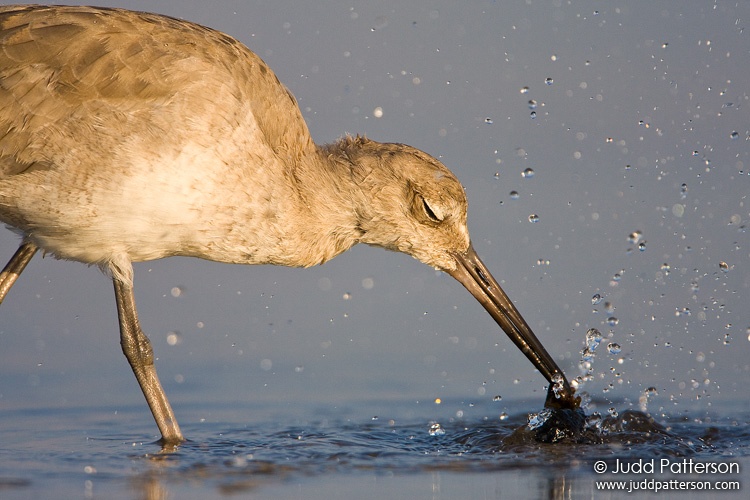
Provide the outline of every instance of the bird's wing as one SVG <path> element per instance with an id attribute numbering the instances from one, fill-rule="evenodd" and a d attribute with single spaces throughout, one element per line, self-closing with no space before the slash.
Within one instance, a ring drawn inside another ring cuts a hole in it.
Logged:
<path id="1" fill-rule="evenodd" d="M 81 137 L 80 147 L 101 148 L 88 153 L 104 154 L 136 128 L 141 138 L 146 126 L 156 142 L 169 130 L 172 137 L 180 133 L 175 128 L 184 127 L 192 138 L 196 134 L 188 128 L 197 125 L 228 129 L 251 113 L 266 144 L 277 154 L 302 154 L 298 151 L 282 151 L 288 143 L 314 147 L 295 99 L 261 59 L 239 42 L 225 34 L 191 23 L 163 16 L 119 10 L 84 7 L 17 7 L 0 7 L 0 178 L 33 169 L 46 168 L 57 163 L 56 158 L 69 155 L 72 147 L 61 138 Z"/>

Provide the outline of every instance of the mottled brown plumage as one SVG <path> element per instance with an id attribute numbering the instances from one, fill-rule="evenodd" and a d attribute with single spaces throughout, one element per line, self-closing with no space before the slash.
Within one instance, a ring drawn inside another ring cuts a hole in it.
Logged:
<path id="1" fill-rule="evenodd" d="M 548 380 L 563 375 L 473 251 L 466 225 L 466 199 L 461 184 L 441 162 L 407 145 L 378 143 L 361 137 L 348 137 L 318 148 L 313 142 L 294 98 L 259 57 L 233 38 L 205 27 L 159 15 L 84 7 L 0 6 L 0 219 L 23 236 L 23 244 L 0 276 L 0 301 L 38 248 L 58 257 L 97 265 L 113 277 L 120 321 L 121 342 L 166 443 L 184 439 L 156 375 L 150 343 L 138 324 L 132 289 L 132 262 L 182 255 L 232 263 L 307 266 L 321 264 L 360 242 L 403 252 L 454 276 L 471 291 Z M 550 403 L 571 406 L 572 394 L 563 376 Z"/>

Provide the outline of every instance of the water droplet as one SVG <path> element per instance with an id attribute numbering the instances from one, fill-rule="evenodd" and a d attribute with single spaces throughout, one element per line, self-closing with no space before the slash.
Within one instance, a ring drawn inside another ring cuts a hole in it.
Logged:
<path id="1" fill-rule="evenodd" d="M 537 223 L 540 219 L 538 215 L 536 214 L 532 214 L 528 216 L 528 218 L 529 222 L 533 223 Z"/>
<path id="2" fill-rule="evenodd" d="M 519 199 L 519 195 L 520 196 L 518 192 L 514 190 L 509 193 L 512 200 L 516 200 Z"/>
<path id="3" fill-rule="evenodd" d="M 554 84 L 553 83 L 553 78 L 549 77 L 548 76 L 545 80 L 545 84 L 550 85 Z"/>
<path id="4" fill-rule="evenodd" d="M 381 118 L 383 115 L 383 111 L 382 107 L 376 107 L 373 111 L 373 116 L 376 118 Z"/>
<path id="5" fill-rule="evenodd" d="M 730 135 L 730 138 L 733 140 L 735 140 L 739 138 L 739 133 L 736 131 L 732 131 Z"/>
<path id="6" fill-rule="evenodd" d="M 498 395 L 497 395 L 493 397 L 493 401 L 500 401 L 502 400 L 502 396 Z"/>
<path id="7" fill-rule="evenodd" d="M 532 109 L 533 110 L 537 108 L 537 101 L 533 99 L 532 99 L 528 101 L 529 110 L 530 109 Z"/>
<path id="8" fill-rule="evenodd" d="M 719 264 L 720 269 L 725 272 L 726 272 L 729 270 L 729 266 L 726 262 L 722 261 Z"/>
<path id="9" fill-rule="evenodd" d="M 183 339 L 182 334 L 178 331 L 171 331 L 167 333 L 166 340 L 168 344 L 168 345 L 173 346 L 181 344 Z"/>
<path id="10" fill-rule="evenodd" d="M 695 157 L 700 156 L 700 152 L 698 150 L 694 150 L 691 155 Z"/>
<path id="11" fill-rule="evenodd" d="M 529 92 L 529 87 L 527 86 L 525 86 L 520 89 L 520 93 L 525 94 Z"/>
<path id="12" fill-rule="evenodd" d="M 590 328 L 586 333 L 585 340 L 586 346 L 592 350 L 595 350 L 598 346 L 602 339 L 602 334 L 598 329 L 594 328 Z"/>
<path id="13" fill-rule="evenodd" d="M 537 413 L 532 413 L 527 416 L 527 425 L 530 430 L 536 429 L 542 426 L 552 415 L 552 409 L 546 408 Z"/>
<path id="14" fill-rule="evenodd" d="M 494 177 L 496 180 L 500 178 L 500 174 L 499 172 L 495 172 Z"/>
<path id="15" fill-rule="evenodd" d="M 436 422 L 431 424 L 429 431 L 428 431 L 430 436 L 441 436 L 445 434 L 445 430 L 443 429 L 439 423 Z"/>
<path id="16" fill-rule="evenodd" d="M 645 251 L 647 242 L 644 240 L 638 244 L 638 248 L 641 252 Z"/>
<path id="17" fill-rule="evenodd" d="M 499 416 L 499 419 L 502 421 L 506 420 L 508 418 L 508 414 L 506 412 L 502 412 Z"/>
<path id="18" fill-rule="evenodd" d="M 620 353 L 622 349 L 620 345 L 616 343 L 609 343 L 607 347 L 609 353 L 615 355 Z"/>
<path id="19" fill-rule="evenodd" d="M 633 232 L 628 236 L 628 240 L 631 244 L 635 244 L 637 243 L 641 240 L 642 234 L 641 230 L 637 230 Z"/>
<path id="20" fill-rule="evenodd" d="M 682 308 L 677 308 L 675 312 L 675 316 L 677 317 L 682 316 L 691 316 L 691 311 L 688 307 L 684 307 Z"/>
<path id="21" fill-rule="evenodd" d="M 521 174 L 523 178 L 533 178 L 535 174 L 535 171 L 531 168 L 526 168 Z"/>
<path id="22" fill-rule="evenodd" d="M 589 348 L 588 346 L 581 351 L 582 361 L 587 362 L 591 361 L 595 356 L 595 354 L 594 350 Z"/>
<path id="23" fill-rule="evenodd" d="M 342 297 L 345 300 L 350 300 L 351 298 L 351 294 L 349 292 L 345 292 Z"/>
<path id="24" fill-rule="evenodd" d="M 617 417 L 619 414 L 615 408 L 614 407 L 610 407 L 608 410 L 609 415 L 612 417 Z"/>
<path id="25" fill-rule="evenodd" d="M 564 384 L 565 380 L 561 373 L 555 373 L 551 379 L 551 388 L 556 398 L 560 398 L 565 388 Z"/>
<path id="26" fill-rule="evenodd" d="M 607 143 L 613 143 L 614 141 L 615 140 L 611 137 L 607 137 L 605 141 Z"/>
<path id="27" fill-rule="evenodd" d="M 586 417 L 586 427 L 588 428 L 601 429 L 602 418 L 600 412 L 595 412 L 590 415 Z"/>
<path id="28" fill-rule="evenodd" d="M 531 119 L 535 119 L 537 115 L 536 111 L 532 111 L 530 114 Z"/>
<path id="29" fill-rule="evenodd" d="M 591 301 L 593 305 L 597 305 L 602 302 L 602 297 L 601 295 L 597 293 L 598 294 L 593 295 Z"/>
<path id="30" fill-rule="evenodd" d="M 488 117 L 486 117 L 484 121 L 487 124 L 492 124 L 493 122 L 492 118 Z"/>
<path id="31" fill-rule="evenodd" d="M 615 326 L 619 323 L 619 319 L 615 317 L 608 317 L 607 320 L 607 324 L 610 326 Z"/>

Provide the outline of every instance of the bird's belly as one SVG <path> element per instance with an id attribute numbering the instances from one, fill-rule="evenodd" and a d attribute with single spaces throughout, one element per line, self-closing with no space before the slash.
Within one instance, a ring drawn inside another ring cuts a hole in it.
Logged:
<path id="1" fill-rule="evenodd" d="M 182 154 L 169 162 L 143 161 L 114 176 L 91 172 L 84 177 L 72 174 L 63 169 L 50 172 L 33 172 L 38 178 L 24 180 L 16 197 L 17 209 L 21 225 L 10 222 L 42 248 L 60 258 L 100 264 L 117 257 L 135 261 L 146 261 L 174 255 L 187 255 L 226 261 L 242 261 L 242 244 L 236 245 L 239 257 L 221 254 L 222 242 L 231 237 L 239 220 L 248 218 L 248 195 L 234 170 L 225 168 L 220 172 L 209 167 L 218 163 L 217 159 L 207 150 L 196 147 L 195 151 L 183 150 Z M 256 183 L 254 197 L 261 199 L 270 197 Z M 56 186 L 52 190 L 44 186 Z"/>

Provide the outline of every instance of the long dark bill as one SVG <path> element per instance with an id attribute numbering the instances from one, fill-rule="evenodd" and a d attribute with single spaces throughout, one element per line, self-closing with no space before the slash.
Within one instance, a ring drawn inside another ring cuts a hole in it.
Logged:
<path id="1" fill-rule="evenodd" d="M 530 328 L 508 297 L 480 259 L 471 245 L 464 253 L 454 253 L 457 264 L 456 270 L 448 272 L 457 280 L 477 299 L 514 343 L 551 384 L 545 406 L 559 408 L 576 408 L 579 403 L 563 373 Z"/>

